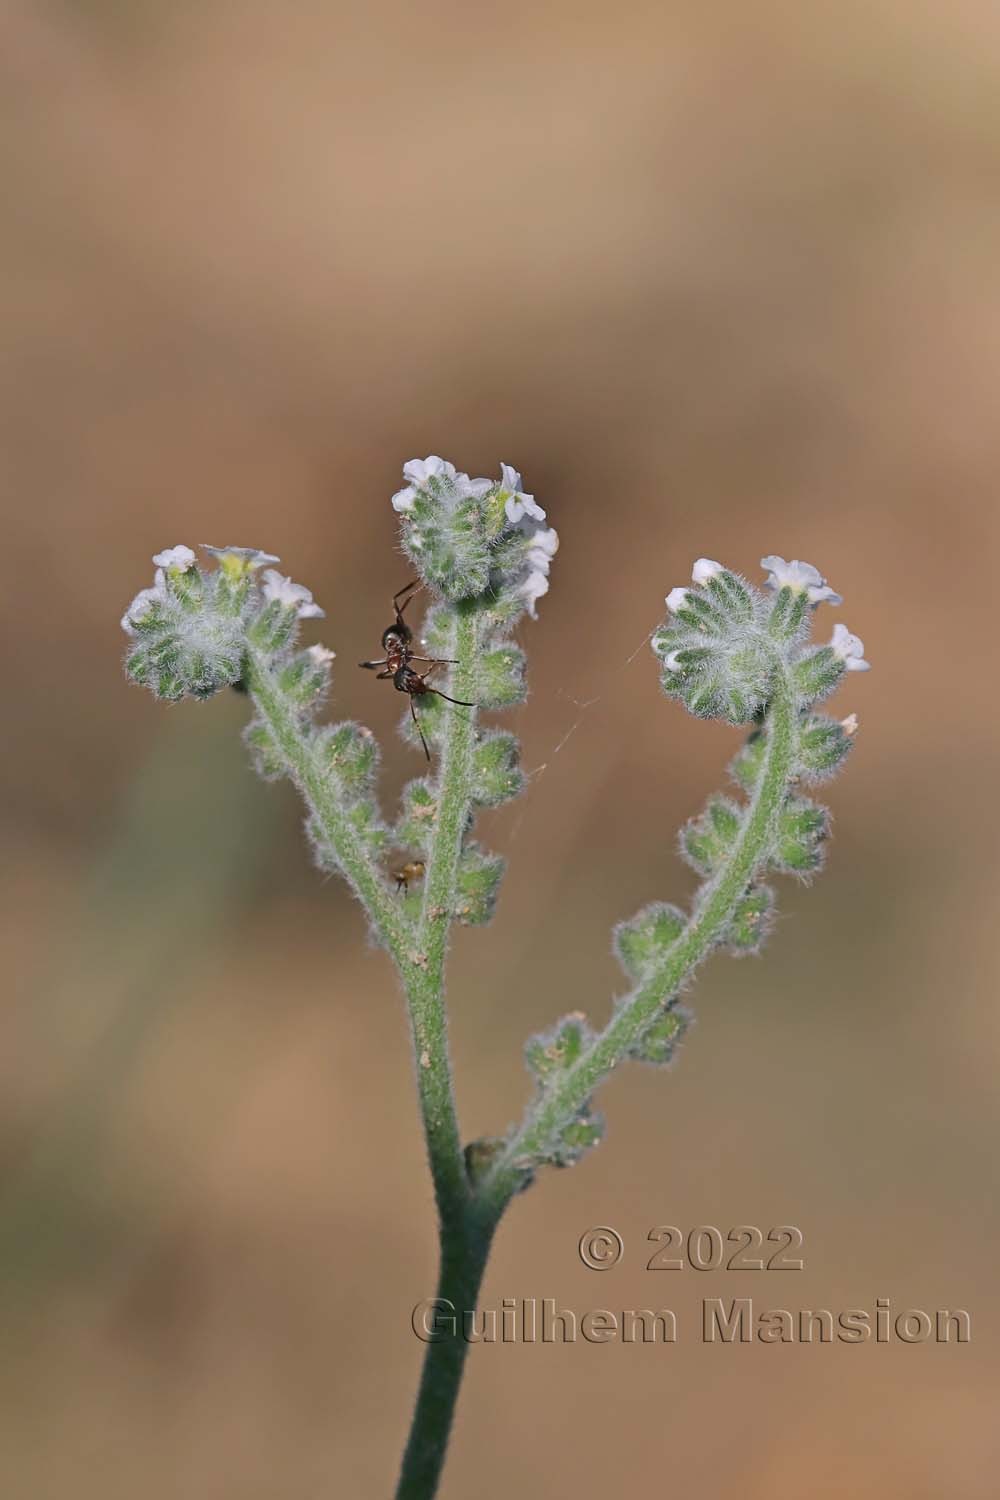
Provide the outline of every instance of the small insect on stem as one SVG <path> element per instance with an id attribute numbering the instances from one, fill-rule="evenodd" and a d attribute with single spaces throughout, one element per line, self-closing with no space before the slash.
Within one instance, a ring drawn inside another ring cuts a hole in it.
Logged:
<path id="1" fill-rule="evenodd" d="M 404 891 L 408 892 L 411 882 L 416 882 L 424 878 L 425 870 L 425 864 L 423 860 L 411 860 L 391 872 L 392 877 L 395 881 L 397 893 Z"/>
<path id="2" fill-rule="evenodd" d="M 378 679 L 391 679 L 396 690 L 408 694 L 411 716 L 419 734 L 426 758 L 430 762 L 431 756 L 415 707 L 415 699 L 428 694 L 433 694 L 459 706 L 475 707 L 475 703 L 455 699 L 426 681 L 439 666 L 455 664 L 454 659 L 428 658 L 415 654 L 412 648 L 413 632 L 402 616 L 414 596 L 423 586 L 422 581 L 417 579 L 410 582 L 394 595 L 392 603 L 395 619 L 382 633 L 381 644 L 385 655 L 383 659 L 358 663 L 361 668 L 376 671 Z M 415 661 L 425 664 L 427 669 L 422 673 L 416 672 L 410 664 Z"/>

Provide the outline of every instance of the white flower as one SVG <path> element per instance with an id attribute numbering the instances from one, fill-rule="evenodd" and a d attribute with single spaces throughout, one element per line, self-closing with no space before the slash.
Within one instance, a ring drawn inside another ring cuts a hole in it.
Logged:
<path id="1" fill-rule="evenodd" d="M 859 723 L 858 717 L 856 713 L 852 713 L 843 719 L 840 724 L 847 738 L 851 739 L 857 734 Z"/>
<path id="2" fill-rule="evenodd" d="M 121 619 L 121 627 L 128 635 L 136 635 L 135 623 L 141 621 L 155 605 L 167 602 L 167 595 L 164 570 L 159 566 L 154 575 L 154 587 L 143 589 L 137 594 Z"/>
<path id="3" fill-rule="evenodd" d="M 694 564 L 692 572 L 692 580 L 696 585 L 705 586 L 715 577 L 725 571 L 724 566 L 716 561 L 706 558 L 698 558 Z"/>
<path id="4" fill-rule="evenodd" d="M 202 543 L 202 548 L 211 555 L 223 560 L 229 557 L 240 559 L 247 571 L 255 570 L 265 565 L 279 562 L 280 558 L 255 548 L 235 546 L 217 547 Z"/>
<path id="5" fill-rule="evenodd" d="M 186 546 L 181 544 L 165 550 L 153 556 L 152 561 L 158 566 L 164 569 L 173 568 L 182 572 L 186 571 L 196 563 L 196 556 L 193 550 Z"/>
<path id="6" fill-rule="evenodd" d="M 505 511 L 510 524 L 517 524 L 526 515 L 540 522 L 546 520 L 546 513 L 535 501 L 533 496 L 525 493 L 521 490 L 521 474 L 506 463 L 502 463 L 500 487 L 505 503 Z"/>
<path id="7" fill-rule="evenodd" d="M 675 614 L 684 607 L 689 592 L 688 588 L 676 587 L 667 595 L 665 600 L 666 606 L 669 612 Z"/>
<path id="8" fill-rule="evenodd" d="M 521 594 L 526 600 L 528 612 L 533 619 L 537 617 L 536 603 L 538 599 L 548 592 L 550 585 L 547 573 L 539 571 L 531 571 L 520 589 Z"/>
<path id="9" fill-rule="evenodd" d="M 266 569 L 262 591 L 265 601 L 278 603 L 285 607 L 294 609 L 299 619 L 324 618 L 325 612 L 314 600 L 310 590 L 282 575 L 273 569 Z"/>
<path id="10" fill-rule="evenodd" d="M 549 571 L 552 558 L 558 549 L 559 541 L 557 532 L 552 528 L 543 528 L 526 516 L 522 516 L 518 526 L 528 540 L 525 558 L 528 569 L 527 575 L 519 590 L 527 602 L 527 609 L 532 618 L 537 618 L 536 603 L 549 589 Z"/>
<path id="11" fill-rule="evenodd" d="M 842 597 L 826 584 L 826 580 L 813 565 L 796 559 L 789 562 L 777 555 L 770 555 L 761 558 L 761 567 L 768 573 L 767 586 L 776 591 L 786 586 L 796 592 L 805 592 L 811 605 L 815 606 L 822 602 L 827 602 L 835 606 L 843 603 Z"/>
<path id="12" fill-rule="evenodd" d="M 492 481 L 485 479 L 470 480 L 468 474 L 456 471 L 455 466 L 436 455 L 431 455 L 424 459 L 409 460 L 403 467 L 404 478 L 410 482 L 392 496 L 391 502 L 397 513 L 404 514 L 412 509 L 420 493 L 426 492 L 432 481 L 436 481 L 435 492 L 439 497 L 453 506 L 464 499 L 483 496 L 492 486 Z"/>
<path id="13" fill-rule="evenodd" d="M 335 652 L 320 644 L 313 644 L 307 648 L 307 654 L 316 668 L 326 668 L 335 658 Z"/>
<path id="14" fill-rule="evenodd" d="M 842 661 L 847 671 L 868 671 L 871 664 L 864 659 L 864 645 L 862 640 L 849 632 L 841 622 L 834 626 L 832 638 L 829 644 L 835 655 Z"/>

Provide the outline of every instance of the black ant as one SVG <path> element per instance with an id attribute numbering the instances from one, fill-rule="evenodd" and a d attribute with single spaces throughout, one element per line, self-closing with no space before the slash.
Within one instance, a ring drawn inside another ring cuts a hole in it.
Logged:
<path id="1" fill-rule="evenodd" d="M 386 656 L 381 660 L 358 663 L 361 668 L 375 670 L 382 668 L 377 674 L 379 679 L 392 679 L 396 690 L 408 694 L 411 716 L 416 727 L 428 762 L 431 755 L 415 709 L 414 698 L 433 693 L 453 704 L 470 707 L 477 706 L 465 700 L 457 700 L 437 688 L 428 685 L 427 680 L 439 665 L 455 664 L 453 659 L 425 658 L 412 652 L 413 632 L 403 618 L 403 614 L 414 596 L 423 586 L 422 581 L 418 579 L 410 582 L 393 597 L 394 622 L 383 631 L 381 643 Z M 421 675 L 409 665 L 414 661 L 427 663 L 427 670 Z"/>

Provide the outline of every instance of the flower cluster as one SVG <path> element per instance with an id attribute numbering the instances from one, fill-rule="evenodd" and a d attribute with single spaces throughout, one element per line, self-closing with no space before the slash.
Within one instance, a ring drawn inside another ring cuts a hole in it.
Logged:
<path id="1" fill-rule="evenodd" d="M 760 560 L 767 577 L 765 592 L 757 589 L 715 560 L 700 557 L 692 567 L 692 587 L 675 587 L 665 598 L 672 620 L 653 635 L 652 644 L 663 665 L 662 683 L 668 694 L 681 698 L 692 713 L 702 717 L 717 717 L 737 724 L 750 722 L 760 714 L 770 697 L 776 670 L 791 673 L 803 703 L 814 702 L 831 692 L 845 671 L 866 671 L 862 642 L 841 624 L 835 625 L 831 641 L 823 647 L 807 644 L 812 613 L 822 602 L 837 606 L 843 601 L 812 564 L 771 555 Z"/>
<path id="2" fill-rule="evenodd" d="M 408 461 L 402 470 L 407 484 L 392 497 L 392 505 L 402 519 L 402 545 L 426 581 L 452 603 L 486 594 L 512 618 L 525 609 L 534 617 L 538 599 L 548 591 L 550 564 L 559 544 L 556 531 L 546 526 L 546 513 L 523 488 L 520 473 L 503 463 L 499 480 L 473 479 L 439 456 Z"/>
<path id="3" fill-rule="evenodd" d="M 242 681 L 247 640 L 254 639 L 274 650 L 293 644 L 299 621 L 324 615 L 308 590 L 266 566 L 280 559 L 254 548 L 205 546 L 203 550 L 216 560 L 217 566 L 209 571 L 198 569 L 195 551 L 182 544 L 165 549 L 152 557 L 156 569 L 152 586 L 141 590 L 128 607 L 120 623 L 132 642 L 125 662 L 128 675 L 163 699 L 177 700 L 187 695 L 201 699 Z M 262 584 L 256 575 L 264 567 Z"/>

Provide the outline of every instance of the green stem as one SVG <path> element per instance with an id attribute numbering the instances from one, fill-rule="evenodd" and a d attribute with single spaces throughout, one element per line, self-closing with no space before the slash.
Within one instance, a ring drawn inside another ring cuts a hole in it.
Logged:
<path id="1" fill-rule="evenodd" d="M 407 978 L 406 987 L 416 1060 L 420 1104 L 442 1233 L 461 1230 L 469 1196 L 451 1075 L 444 996 L 444 967 L 448 935 L 456 900 L 458 866 L 471 803 L 472 758 L 475 739 L 475 710 L 448 706 L 441 735 L 436 815 L 426 862 L 423 905 L 416 938 L 418 961 L 415 973 Z M 449 655 L 457 660 L 448 690 L 454 697 L 472 700 L 478 636 L 477 615 L 454 609 Z"/>
<path id="2" fill-rule="evenodd" d="M 439 1330 L 427 1346 L 420 1385 L 395 1500 L 433 1500 L 441 1476 L 469 1343 L 463 1332 L 463 1314 L 475 1309 L 492 1237 L 492 1225 L 477 1232 L 468 1223 L 461 1231 L 442 1237 L 441 1266 L 435 1303 L 439 1316 Z"/>
<path id="3" fill-rule="evenodd" d="M 608 1024 L 574 1064 L 552 1082 L 480 1182 L 475 1195 L 475 1217 L 485 1225 L 495 1225 L 513 1193 L 523 1181 L 524 1168 L 589 1100 L 597 1087 L 643 1033 L 724 934 L 746 889 L 767 857 L 795 760 L 796 717 L 795 700 L 783 670 L 778 670 L 768 716 L 767 752 L 762 774 L 727 862 L 703 891 L 694 914 L 661 963 L 616 1010 Z"/>
<path id="4" fill-rule="evenodd" d="M 290 774 L 334 852 L 348 882 L 364 906 L 380 940 L 387 946 L 407 987 L 419 970 L 416 960 L 415 935 L 399 904 L 395 902 L 381 871 L 352 825 L 330 773 L 317 762 L 309 736 L 302 733 L 294 710 L 281 689 L 264 653 L 251 648 L 248 653 L 247 686 L 257 709 L 285 759 Z"/>

